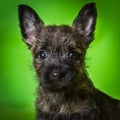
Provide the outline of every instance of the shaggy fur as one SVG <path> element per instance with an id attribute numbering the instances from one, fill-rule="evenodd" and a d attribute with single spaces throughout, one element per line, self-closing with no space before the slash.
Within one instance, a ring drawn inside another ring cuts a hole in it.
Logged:
<path id="1" fill-rule="evenodd" d="M 39 82 L 38 89 L 38 93 L 36 101 L 36 120 L 120 120 L 120 101 L 114 99 L 106 95 L 95 88 L 88 76 L 87 72 L 85 68 L 85 59 L 86 51 L 90 44 L 93 39 L 96 21 L 97 13 L 95 3 L 89 3 L 82 8 L 78 15 L 73 22 L 71 27 L 66 25 L 56 26 L 48 25 L 50 26 L 45 26 L 42 20 L 33 9 L 26 5 L 19 5 L 19 19 L 22 36 L 24 41 L 27 45 L 31 51 L 33 56 L 33 63 L 37 76 Z"/>

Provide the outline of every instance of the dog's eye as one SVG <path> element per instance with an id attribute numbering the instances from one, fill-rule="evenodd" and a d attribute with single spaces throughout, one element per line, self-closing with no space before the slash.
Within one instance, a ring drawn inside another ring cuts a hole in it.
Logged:
<path id="1" fill-rule="evenodd" d="M 78 52 L 74 51 L 70 51 L 68 57 L 71 59 L 79 59 L 80 55 Z"/>
<path id="2" fill-rule="evenodd" d="M 40 59 L 45 59 L 46 57 L 46 52 L 44 51 L 40 51 L 39 54 Z"/>

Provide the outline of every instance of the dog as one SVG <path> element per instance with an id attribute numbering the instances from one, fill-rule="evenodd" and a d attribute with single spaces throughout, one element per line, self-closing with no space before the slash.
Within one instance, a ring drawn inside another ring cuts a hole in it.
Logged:
<path id="1" fill-rule="evenodd" d="M 19 23 L 23 39 L 32 53 L 33 59 L 33 65 L 35 69 L 37 77 L 39 82 L 37 91 L 36 108 L 36 120 L 120 120 L 120 101 L 113 98 L 109 96 L 95 88 L 93 84 L 88 75 L 85 65 L 85 58 L 86 52 L 94 38 L 94 33 L 96 24 L 97 14 L 96 3 L 88 3 L 81 9 L 77 16 L 74 20 L 71 26 L 65 25 L 58 26 L 56 25 L 50 25 L 46 26 L 42 20 L 34 10 L 30 7 L 26 5 L 21 4 L 18 8 Z"/>

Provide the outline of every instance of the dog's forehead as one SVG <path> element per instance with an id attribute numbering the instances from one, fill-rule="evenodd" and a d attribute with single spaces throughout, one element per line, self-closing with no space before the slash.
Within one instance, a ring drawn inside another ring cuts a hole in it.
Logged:
<path id="1" fill-rule="evenodd" d="M 63 26 L 48 26 L 44 28 L 41 32 L 41 36 L 40 36 L 42 41 L 45 42 L 47 42 L 52 43 L 56 45 L 61 44 L 66 45 L 74 42 L 73 41 L 72 35 L 73 31 L 71 27 L 65 25 Z"/>
<path id="2" fill-rule="evenodd" d="M 48 26 L 47 28 L 46 26 L 44 33 L 45 33 L 45 37 L 48 37 L 46 38 L 52 40 L 50 41 L 59 42 L 66 42 L 64 41 L 72 39 L 72 29 L 68 26 Z"/>

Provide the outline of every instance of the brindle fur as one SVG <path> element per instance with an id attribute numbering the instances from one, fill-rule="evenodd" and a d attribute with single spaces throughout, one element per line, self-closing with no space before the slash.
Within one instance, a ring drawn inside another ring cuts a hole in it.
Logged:
<path id="1" fill-rule="evenodd" d="M 72 26 L 65 25 L 57 26 L 53 25 L 45 26 L 43 21 L 39 17 L 33 9 L 28 6 L 24 5 L 19 5 L 19 16 L 20 26 L 22 34 L 24 41 L 32 52 L 33 58 L 33 63 L 39 82 L 38 89 L 38 93 L 36 101 L 36 110 L 37 114 L 36 116 L 36 120 L 120 120 L 120 101 L 114 99 L 106 95 L 95 88 L 88 76 L 87 72 L 85 68 L 85 60 L 86 51 L 93 38 L 96 21 L 97 13 L 95 3 L 89 3 L 82 8 L 78 15 L 73 22 Z M 41 51 L 43 56 L 41 58 Z M 72 59 L 71 55 L 72 53 Z"/>

